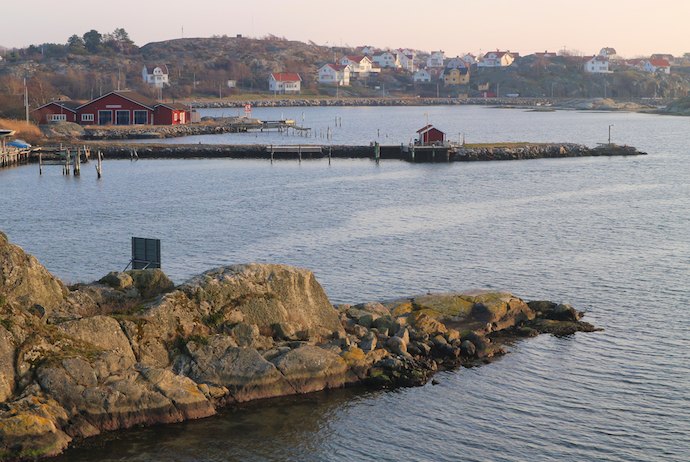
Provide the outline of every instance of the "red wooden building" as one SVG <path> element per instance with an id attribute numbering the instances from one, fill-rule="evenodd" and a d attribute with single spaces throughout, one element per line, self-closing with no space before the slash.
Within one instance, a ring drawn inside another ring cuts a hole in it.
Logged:
<path id="1" fill-rule="evenodd" d="M 35 122 L 39 124 L 45 124 L 63 121 L 70 122 L 77 122 L 77 108 L 83 104 L 81 102 L 73 101 L 55 101 L 44 105 L 34 110 L 32 116 Z"/>
<path id="2" fill-rule="evenodd" d="M 445 133 L 435 128 L 431 125 L 427 125 L 417 131 L 419 137 L 418 144 L 423 145 L 442 145 L 445 143 L 446 137 Z"/>
<path id="3" fill-rule="evenodd" d="M 160 103 L 152 99 L 132 91 L 113 91 L 84 104 L 72 102 L 53 102 L 34 110 L 34 118 L 40 124 L 63 121 L 75 122 L 82 125 L 170 125 L 185 124 L 190 121 L 190 112 L 188 108 L 178 103 Z"/>
<path id="4" fill-rule="evenodd" d="M 157 125 L 171 125 L 186 124 L 191 121 L 190 117 L 191 115 L 188 107 L 179 103 L 157 103 L 154 107 L 154 120 Z"/>

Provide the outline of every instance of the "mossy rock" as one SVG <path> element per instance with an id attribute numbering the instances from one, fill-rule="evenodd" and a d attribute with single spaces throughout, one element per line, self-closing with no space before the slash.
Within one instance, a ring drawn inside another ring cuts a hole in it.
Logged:
<path id="1" fill-rule="evenodd" d="M 403 316 L 413 311 L 413 307 L 411 302 L 407 301 L 397 304 L 395 304 L 390 307 L 391 311 L 393 317 Z"/>
<path id="2" fill-rule="evenodd" d="M 340 355 L 346 362 L 349 366 L 365 361 L 366 355 L 363 350 L 357 347 L 354 347 L 344 352 Z"/>
<path id="3" fill-rule="evenodd" d="M 470 313 L 474 302 L 471 297 L 460 294 L 431 294 L 415 298 L 414 304 L 437 312 L 444 317 L 467 317 Z"/>
<path id="4" fill-rule="evenodd" d="M 125 272 L 132 278 L 134 286 L 136 287 L 142 297 L 147 298 L 151 298 L 172 291 L 174 288 L 174 284 L 161 269 L 147 269 L 145 270 L 132 270 Z"/>

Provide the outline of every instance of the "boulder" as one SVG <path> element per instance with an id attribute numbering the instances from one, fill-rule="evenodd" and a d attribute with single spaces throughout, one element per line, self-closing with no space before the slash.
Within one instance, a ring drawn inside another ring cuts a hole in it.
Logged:
<path id="1" fill-rule="evenodd" d="M 135 270 L 131 270 L 126 272 L 132 279 L 134 285 L 143 298 L 152 298 L 171 291 L 174 289 L 174 284 L 165 274 L 162 270 L 155 268 L 157 269 Z"/>
<path id="2" fill-rule="evenodd" d="M 12 396 L 15 388 L 15 367 L 14 363 L 16 351 L 14 343 L 14 339 L 10 332 L 2 325 L 0 325 L 0 404 Z"/>
<path id="3" fill-rule="evenodd" d="M 333 352 L 315 346 L 307 345 L 300 348 L 292 350 L 272 361 L 292 386 L 297 393 L 308 393 L 325 389 L 341 387 L 345 384 L 355 380 L 348 373 L 348 368 L 345 360 Z"/>
<path id="4" fill-rule="evenodd" d="M 395 336 L 388 339 L 386 343 L 387 348 L 394 354 L 403 355 L 408 355 L 407 348 L 407 344 L 399 337 Z"/>
<path id="5" fill-rule="evenodd" d="M 232 339 L 222 336 L 214 336 L 204 345 L 193 342 L 188 343 L 187 347 L 193 359 L 191 367 L 190 377 L 196 382 L 218 387 L 226 387 L 232 399 L 238 402 L 243 402 L 255 399 L 281 396 L 295 392 L 293 388 L 273 364 L 265 359 L 257 350 L 250 348 L 239 348 L 232 345 Z"/>
<path id="6" fill-rule="evenodd" d="M 0 410 L 0 459 L 35 459 L 39 457 L 55 456 L 64 450 L 72 439 L 61 428 L 68 421 L 68 416 L 56 401 L 41 395 L 29 395 L 7 403 Z"/>
<path id="7" fill-rule="evenodd" d="M 337 311 L 333 308 L 321 286 L 310 271 L 281 265 L 255 264 L 248 264 L 218 268 L 207 272 L 188 281 L 181 288 L 188 297 L 196 302 L 207 301 L 214 310 L 225 306 L 241 311 L 244 316 L 244 322 L 257 325 L 261 329 L 270 329 L 273 324 L 284 322 L 294 323 L 301 330 L 316 328 L 324 328 L 331 332 L 342 330 Z"/>
<path id="8" fill-rule="evenodd" d="M 239 323 L 230 329 L 229 333 L 240 347 L 254 347 L 260 336 L 260 334 L 258 326 L 254 324 Z"/>
<path id="9" fill-rule="evenodd" d="M 130 274 L 118 272 L 110 272 L 105 276 L 98 281 L 100 283 L 108 286 L 114 289 L 123 291 L 133 286 L 134 282 L 132 277 Z"/>
<path id="10" fill-rule="evenodd" d="M 359 348 L 365 352 L 369 352 L 376 349 L 377 341 L 377 335 L 373 332 L 368 332 L 362 339 L 359 344 Z"/>
<path id="11" fill-rule="evenodd" d="M 39 305 L 49 312 L 63 304 L 67 290 L 61 282 L 56 278 L 32 256 L 26 253 L 18 246 L 9 243 L 5 234 L 0 231 L 0 304 L 9 304 L 24 309 L 29 309 L 35 305 Z"/>

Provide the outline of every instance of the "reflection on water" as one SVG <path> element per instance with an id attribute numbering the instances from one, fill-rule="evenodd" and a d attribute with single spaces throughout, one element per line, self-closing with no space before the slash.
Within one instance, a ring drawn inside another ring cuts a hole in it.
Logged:
<path id="1" fill-rule="evenodd" d="M 312 268 L 334 302 L 357 302 L 418 293 L 484 287 L 510 290 L 525 298 L 567 301 L 586 311 L 589 321 L 607 329 L 603 332 L 559 339 L 545 336 L 515 344 L 512 353 L 492 365 L 441 374 L 439 385 L 387 392 L 346 390 L 251 404 L 202 421 L 116 433 L 69 452 L 61 460 L 223 461 L 236 460 L 550 460 L 685 461 L 690 450 L 690 371 L 687 308 L 690 304 L 690 164 L 687 157 L 687 119 L 624 114 L 540 113 L 541 126 L 529 114 L 474 108 L 441 109 L 469 124 L 487 123 L 475 137 L 496 140 L 496 125 L 507 139 L 591 141 L 614 120 L 618 137 L 651 153 L 645 157 L 568 159 L 460 164 L 415 165 L 394 161 L 347 160 L 294 162 L 211 160 L 179 161 L 106 161 L 101 182 L 85 167 L 81 178 L 65 177 L 53 170 L 40 177 L 35 166 L 0 171 L 0 229 L 67 281 L 92 280 L 127 265 L 130 235 L 162 238 L 163 268 L 178 282 L 216 265 L 252 261 L 278 262 Z M 407 108 L 397 119 L 382 109 L 352 112 L 351 120 L 380 119 L 404 131 L 415 108 Z"/>

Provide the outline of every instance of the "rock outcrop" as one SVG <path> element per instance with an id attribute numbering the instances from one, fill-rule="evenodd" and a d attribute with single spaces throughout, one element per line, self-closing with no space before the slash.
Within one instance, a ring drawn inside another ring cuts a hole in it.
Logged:
<path id="1" fill-rule="evenodd" d="M 542 301 L 526 303 L 512 294 L 476 292 L 419 296 L 383 304 L 378 302 L 333 307 L 311 271 L 286 266 L 250 264 L 213 269 L 176 288 L 160 270 L 112 273 L 95 283 L 66 287 L 35 260 L 0 234 L 0 460 L 28 459 L 59 454 L 73 441 L 118 429 L 212 416 L 220 406 L 263 398 L 311 392 L 361 383 L 379 387 L 410 386 L 424 384 L 437 369 L 480 363 L 501 352 L 504 339 L 546 332 L 562 335 L 594 328 L 580 321 L 581 314 L 568 305 Z"/>

